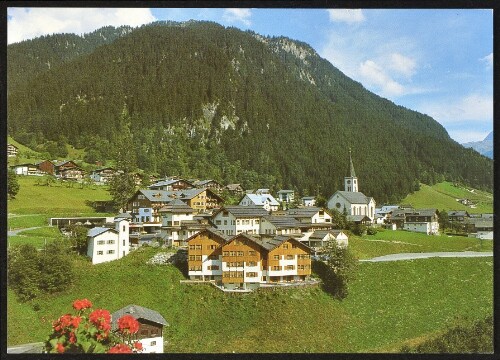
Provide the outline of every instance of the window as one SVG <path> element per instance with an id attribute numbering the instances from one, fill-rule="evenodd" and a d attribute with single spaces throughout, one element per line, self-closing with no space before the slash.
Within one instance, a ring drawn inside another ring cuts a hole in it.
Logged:
<path id="1" fill-rule="evenodd" d="M 278 255 L 274 255 L 273 258 L 275 260 L 279 260 L 280 258 L 280 256 Z"/>
<path id="2" fill-rule="evenodd" d="M 236 256 L 236 252 L 234 251 L 230 251 L 229 254 L 229 256 Z"/>
<path id="3" fill-rule="evenodd" d="M 229 278 L 230 276 L 230 272 L 223 272 L 223 277 L 225 278 Z"/>
<path id="4" fill-rule="evenodd" d="M 201 250 L 202 249 L 202 245 L 201 244 L 197 244 L 196 246 L 195 244 L 195 249 L 197 250 Z"/>
<path id="5" fill-rule="evenodd" d="M 288 265 L 284 268 L 287 270 L 294 270 L 295 269 L 294 265 Z"/>
<path id="6" fill-rule="evenodd" d="M 103 240 L 98 240 L 97 243 L 97 245 L 101 245 L 105 244 L 105 241 Z"/>
<path id="7" fill-rule="evenodd" d="M 189 259 L 190 261 L 194 261 L 195 259 L 195 255 L 189 255 Z"/>
<path id="8" fill-rule="evenodd" d="M 144 214 L 145 213 L 149 213 L 149 210 L 151 209 L 143 209 Z"/>
<path id="9" fill-rule="evenodd" d="M 125 239 L 122 240 L 122 245 L 125 246 Z"/>
<path id="10" fill-rule="evenodd" d="M 249 250 L 248 253 L 249 256 L 255 256 L 256 255 L 256 251 L 252 250 Z"/>
<path id="11" fill-rule="evenodd" d="M 199 260 L 198 261 L 202 260 L 201 255 L 195 255 L 195 260 Z"/>
<path id="12" fill-rule="evenodd" d="M 178 221 L 173 221 L 173 225 L 176 226 L 177 226 L 181 223 Z"/>
<path id="13" fill-rule="evenodd" d="M 211 250 L 216 249 L 216 245 L 207 245 L 207 249 Z"/>
<path id="14" fill-rule="evenodd" d="M 246 276 L 249 277 L 257 277 L 257 272 L 250 272 L 246 273 Z"/>
<path id="15" fill-rule="evenodd" d="M 224 220 L 224 225 L 227 225 L 228 224 L 227 220 Z"/>
<path id="16" fill-rule="evenodd" d="M 216 225 L 221 225 L 221 220 L 216 220 Z"/>
<path id="17" fill-rule="evenodd" d="M 273 271 L 280 271 L 281 270 L 281 266 L 273 266 Z"/>
<path id="18" fill-rule="evenodd" d="M 108 239 L 107 244 L 114 244 L 115 242 L 115 240 L 109 240 Z"/>
<path id="19" fill-rule="evenodd" d="M 114 254 L 115 252 L 115 250 L 109 250 L 108 249 L 107 254 Z"/>
<path id="20" fill-rule="evenodd" d="M 209 270 L 219 270 L 219 265 L 211 265 L 206 268 Z"/>
<path id="21" fill-rule="evenodd" d="M 222 216 L 227 217 L 229 213 L 227 212 L 229 211 L 223 211 L 223 212 Z"/>
<path id="22" fill-rule="evenodd" d="M 253 261 L 249 261 L 248 263 L 247 261 L 247 266 L 251 266 L 252 267 L 257 266 L 257 262 Z"/>
<path id="23" fill-rule="evenodd" d="M 288 244 L 283 244 L 283 249 L 288 249 Z"/>
<path id="24" fill-rule="evenodd" d="M 297 266 L 298 270 L 304 270 L 304 265 L 299 265 Z"/>
<path id="25" fill-rule="evenodd" d="M 195 249 L 195 245 L 189 245 L 189 250 L 194 250 Z"/>
<path id="26" fill-rule="evenodd" d="M 244 256 L 244 252 L 242 251 L 237 251 L 237 256 Z"/>
<path id="27" fill-rule="evenodd" d="M 145 196 L 143 195 L 138 195 L 138 199 L 145 199 Z"/>
<path id="28" fill-rule="evenodd" d="M 259 219 L 256 219 L 255 222 L 255 224 L 259 224 Z"/>
<path id="29" fill-rule="evenodd" d="M 236 224 L 239 225 L 240 224 L 240 220 L 238 220 L 240 219 L 236 220 Z"/>
<path id="30" fill-rule="evenodd" d="M 223 256 L 229 256 L 229 252 L 227 251 L 223 251 Z"/>
<path id="31" fill-rule="evenodd" d="M 287 255 L 286 258 L 288 260 L 293 260 L 294 259 L 294 255 Z"/>
<path id="32" fill-rule="evenodd" d="M 151 341 L 150 346 L 155 346 L 156 345 L 156 341 Z"/>
<path id="33" fill-rule="evenodd" d="M 103 251 L 97 251 L 97 255 L 103 255 Z"/>
<path id="34" fill-rule="evenodd" d="M 146 336 L 150 335 L 149 334 L 148 330 L 147 329 L 145 330 L 141 330 L 141 333 L 139 334 Z"/>

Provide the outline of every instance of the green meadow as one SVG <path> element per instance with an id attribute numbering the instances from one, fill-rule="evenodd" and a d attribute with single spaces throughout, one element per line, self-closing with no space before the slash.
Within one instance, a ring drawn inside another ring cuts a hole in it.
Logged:
<path id="1" fill-rule="evenodd" d="M 196 285 L 180 284 L 183 274 L 173 265 L 158 266 L 145 264 L 158 250 L 153 248 L 143 248 L 117 261 L 92 266 L 86 259 L 75 258 L 75 284 L 62 293 L 42 296 L 31 302 L 19 303 L 12 292 L 8 290 L 7 316 L 8 328 L 7 345 L 42 341 L 51 332 L 51 322 L 70 310 L 73 299 L 88 298 L 94 303 L 94 308 L 106 308 L 112 312 L 129 304 L 138 304 L 159 311 L 171 325 L 165 329 L 166 352 L 211 352 L 399 352 L 406 343 L 414 344 L 439 334 L 457 321 L 472 321 L 485 318 L 492 314 L 493 296 L 492 258 L 439 258 L 383 263 L 361 263 L 356 280 L 352 284 L 348 297 L 342 301 L 333 299 L 319 287 L 276 290 L 262 290 L 249 294 L 226 294 L 209 285 Z"/>
<path id="2" fill-rule="evenodd" d="M 423 184 L 420 185 L 420 190 L 410 194 L 401 201 L 401 204 L 410 204 L 415 208 L 436 208 L 439 210 L 466 210 L 470 213 L 493 213 L 493 194 L 475 189 L 463 187 L 455 187 L 451 182 L 443 182 L 430 186 Z M 455 199 L 463 199 L 466 198 L 478 204 L 477 207 L 473 208 L 461 204 Z"/>

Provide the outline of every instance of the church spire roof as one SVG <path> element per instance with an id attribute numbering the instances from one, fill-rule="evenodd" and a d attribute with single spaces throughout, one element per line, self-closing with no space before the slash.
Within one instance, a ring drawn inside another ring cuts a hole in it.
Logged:
<path id="1" fill-rule="evenodd" d="M 350 177 L 356 177 L 356 176 L 352 160 L 351 153 L 351 149 L 349 148 L 350 167 Z"/>

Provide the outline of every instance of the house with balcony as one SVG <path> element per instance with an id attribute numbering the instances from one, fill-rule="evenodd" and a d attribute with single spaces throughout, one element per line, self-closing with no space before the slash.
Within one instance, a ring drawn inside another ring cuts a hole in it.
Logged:
<path id="1" fill-rule="evenodd" d="M 415 209 L 414 211 L 409 213 L 405 214 L 405 219 L 403 227 L 404 230 L 426 233 L 428 235 L 439 235 L 439 225 L 437 211 L 436 209 Z"/>
<path id="2" fill-rule="evenodd" d="M 260 225 L 263 217 L 268 215 L 269 213 L 261 207 L 251 206 L 241 206 L 237 205 L 235 206 L 225 206 L 215 211 L 212 216 L 212 223 L 217 230 L 228 236 L 235 235 L 242 233 L 253 234 L 258 235 L 260 232 Z"/>
<path id="3" fill-rule="evenodd" d="M 7 146 L 7 156 L 10 157 L 14 157 L 18 155 L 19 151 L 18 147 L 12 144 L 8 143 Z"/>
<path id="4" fill-rule="evenodd" d="M 166 178 L 166 179 L 159 181 L 155 182 L 147 187 L 151 190 L 155 190 L 174 191 L 190 189 L 194 188 L 194 185 L 188 181 L 183 179 L 175 178 Z"/>

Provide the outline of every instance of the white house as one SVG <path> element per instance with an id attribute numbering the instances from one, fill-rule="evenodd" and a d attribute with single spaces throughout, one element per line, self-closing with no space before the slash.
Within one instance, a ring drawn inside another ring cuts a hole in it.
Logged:
<path id="1" fill-rule="evenodd" d="M 403 229 L 409 231 L 426 233 L 428 235 L 437 235 L 439 232 L 439 226 L 437 213 L 436 209 L 417 209 L 410 213 L 406 214 Z"/>
<path id="2" fill-rule="evenodd" d="M 474 219 L 473 224 L 474 222 L 475 233 L 470 235 L 471 236 L 481 239 L 493 240 L 494 236 L 494 230 L 493 219 L 491 218 L 480 218 L 478 219 Z"/>
<path id="3" fill-rule="evenodd" d="M 332 222 L 332 217 L 324 209 L 316 207 L 305 207 L 290 209 L 286 212 L 287 215 L 296 219 L 302 223 L 320 224 L 324 223 L 331 224 Z"/>
<path id="4" fill-rule="evenodd" d="M 301 241 L 305 242 L 309 247 L 313 248 L 320 249 L 327 245 L 331 241 L 336 241 L 337 246 L 346 247 L 348 246 L 348 236 L 341 230 L 316 230 L 309 236 L 305 239 L 301 239 Z"/>
<path id="5" fill-rule="evenodd" d="M 277 192 L 278 200 L 282 202 L 289 203 L 293 202 L 294 200 L 294 191 L 292 190 L 281 190 Z"/>
<path id="6" fill-rule="evenodd" d="M 212 217 L 212 221 L 216 229 L 225 235 L 236 235 L 241 233 L 254 234 L 259 234 L 260 230 L 260 224 L 263 217 L 268 215 L 268 212 L 261 207 L 251 206 L 226 206 L 214 212 Z"/>
<path id="7" fill-rule="evenodd" d="M 162 217 L 162 224 L 161 231 L 170 246 L 182 246 L 186 245 L 186 240 L 195 233 L 204 227 L 197 221 L 194 218 L 196 211 L 179 199 L 175 199 L 158 210 Z"/>
<path id="8" fill-rule="evenodd" d="M 271 195 L 267 193 L 260 194 L 246 194 L 242 199 L 238 205 L 245 206 L 255 206 L 263 208 L 268 211 L 277 211 L 279 207 L 279 202 Z"/>
<path id="9" fill-rule="evenodd" d="M 118 320 L 125 315 L 129 315 L 135 318 L 139 323 L 139 329 L 137 333 L 133 335 L 131 340 L 135 342 L 137 340 L 141 342 L 143 348 L 142 353 L 163 353 L 164 343 L 163 328 L 169 325 L 162 315 L 158 312 L 153 310 L 136 305 L 130 304 L 116 311 L 111 314 L 111 323 L 112 331 L 118 331 Z"/>
<path id="10" fill-rule="evenodd" d="M 303 207 L 304 206 L 315 206 L 316 200 L 314 196 L 305 196 L 301 198 Z"/>
<path id="11" fill-rule="evenodd" d="M 20 164 L 11 167 L 17 175 L 32 176 L 41 176 L 45 174 L 34 164 Z"/>
<path id="12" fill-rule="evenodd" d="M 96 227 L 88 230 L 87 237 L 87 243 L 88 247 L 87 254 L 92 260 L 92 264 L 96 264 L 116 260 L 128 255 L 130 250 L 129 231 L 129 220 L 122 218 L 115 218 L 115 228 L 113 229 L 105 227 Z"/>
<path id="13" fill-rule="evenodd" d="M 301 223 L 293 217 L 285 216 L 269 216 L 271 215 L 262 217 L 260 223 L 260 227 L 259 234 L 264 235 L 268 235 L 273 236 L 280 235 L 301 236 Z"/>
<path id="14" fill-rule="evenodd" d="M 350 162 L 350 176 L 344 178 L 344 191 L 336 191 L 330 198 L 327 203 L 328 209 L 335 209 L 341 213 L 345 211 L 347 215 L 351 215 L 355 216 L 360 215 L 367 215 L 373 223 L 375 216 L 375 208 L 376 204 L 374 199 L 365 195 L 361 192 L 358 191 L 359 182 L 355 174 L 350 151 L 349 150 Z"/>

